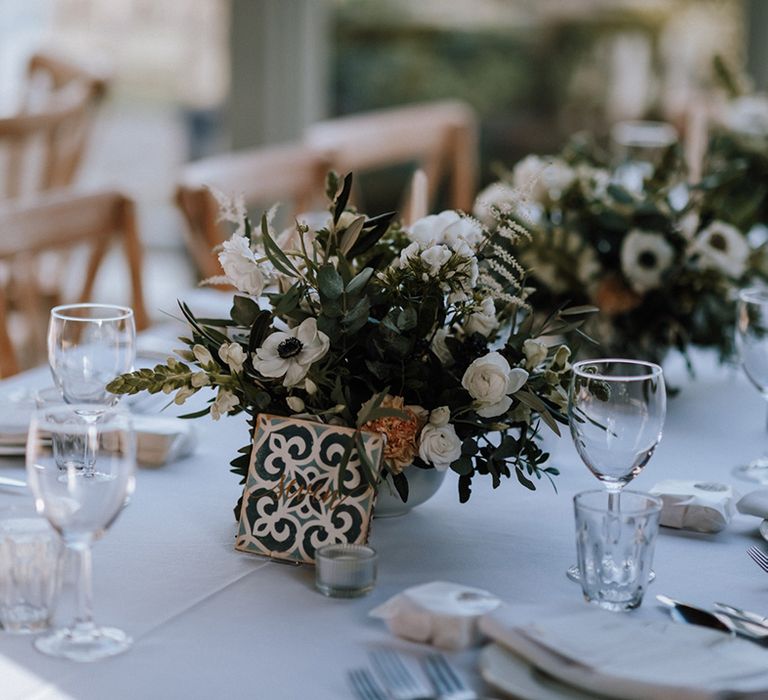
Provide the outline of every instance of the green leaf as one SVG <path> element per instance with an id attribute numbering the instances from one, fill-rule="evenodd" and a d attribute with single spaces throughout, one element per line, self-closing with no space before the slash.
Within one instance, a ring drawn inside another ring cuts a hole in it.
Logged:
<path id="1" fill-rule="evenodd" d="M 371 267 L 366 267 L 353 278 L 347 285 L 345 290 L 348 295 L 353 295 L 362 291 L 369 281 L 374 271 Z"/>
<path id="2" fill-rule="evenodd" d="M 269 311 L 263 310 L 255 318 L 251 326 L 249 341 L 249 353 L 253 353 L 262 345 L 264 340 L 271 325 L 272 319 L 272 315 Z"/>
<path id="3" fill-rule="evenodd" d="M 525 487 L 530 490 L 536 490 L 535 484 L 523 473 L 521 469 L 515 468 L 515 473 L 519 482 Z"/>
<path id="4" fill-rule="evenodd" d="M 334 300 L 339 298 L 342 294 L 344 290 L 343 280 L 333 265 L 329 264 L 325 264 L 319 270 L 317 274 L 318 287 L 320 294 L 328 299 Z"/>
<path id="5" fill-rule="evenodd" d="M 362 297 L 342 319 L 342 326 L 348 334 L 353 334 L 359 331 L 366 323 L 368 319 L 370 311 L 370 300 L 366 297 Z"/>
<path id="6" fill-rule="evenodd" d="M 251 298 L 239 295 L 235 295 L 233 299 L 233 306 L 230 313 L 233 320 L 239 325 L 243 327 L 251 327 L 260 311 L 259 305 Z"/>
<path id="7" fill-rule="evenodd" d="M 346 229 L 339 243 L 339 250 L 346 256 L 351 248 L 356 243 L 365 223 L 365 217 L 361 215 L 355 218 L 351 224 Z"/>
<path id="8" fill-rule="evenodd" d="M 570 316 L 588 314 L 596 313 L 600 311 L 599 307 L 591 305 L 582 305 L 578 306 L 570 307 L 560 311 L 560 316 Z"/>
<path id="9" fill-rule="evenodd" d="M 270 234 L 266 214 L 263 214 L 261 222 L 261 228 L 264 247 L 265 252 L 270 261 L 277 270 L 290 277 L 295 277 L 299 276 L 297 271 L 293 264 L 272 238 Z"/>
<path id="10" fill-rule="evenodd" d="M 374 246 L 379 241 L 389 228 L 390 222 L 397 212 L 388 212 L 366 222 L 364 229 L 365 233 L 359 237 L 356 243 L 349 251 L 348 256 L 351 259 L 365 252 Z M 374 224 L 372 229 L 367 231 L 370 224 Z"/>
<path id="11" fill-rule="evenodd" d="M 362 433 L 358 430 L 356 433 L 356 445 L 358 454 L 364 475 L 369 484 L 375 488 L 378 481 L 378 469 L 371 461 L 369 456 L 365 448 L 365 442 Z"/>
<path id="12" fill-rule="evenodd" d="M 415 309 L 411 307 L 408 307 L 400 311 L 398 315 L 396 324 L 398 329 L 401 331 L 408 331 L 416 327 L 418 317 Z"/>
<path id="13" fill-rule="evenodd" d="M 403 502 L 407 502 L 409 494 L 409 487 L 407 479 L 401 471 L 400 473 L 392 475 L 392 482 L 400 497 Z"/>
<path id="14" fill-rule="evenodd" d="M 547 425 L 556 435 L 560 436 L 561 434 L 557 424 L 551 416 L 547 407 L 539 397 L 532 393 L 526 390 L 520 390 L 514 394 L 515 398 L 537 412 L 538 412 L 542 419 Z"/>
<path id="15" fill-rule="evenodd" d="M 459 499 L 461 503 L 466 503 L 469 499 L 471 495 L 471 485 L 472 475 L 461 475 L 458 481 Z"/>
<path id="16" fill-rule="evenodd" d="M 464 455 L 450 464 L 451 470 L 461 475 L 467 476 L 473 474 L 474 471 L 472 459 L 468 455 Z"/>
<path id="17" fill-rule="evenodd" d="M 348 173 L 344 178 L 342 189 L 340 193 L 336 199 L 333 216 L 334 224 L 338 223 L 339 218 L 346 208 L 351 191 L 353 178 L 352 173 Z"/>

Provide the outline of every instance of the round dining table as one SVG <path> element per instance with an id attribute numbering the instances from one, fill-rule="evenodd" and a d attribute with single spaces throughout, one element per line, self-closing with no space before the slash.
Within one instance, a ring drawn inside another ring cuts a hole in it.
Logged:
<path id="1" fill-rule="evenodd" d="M 555 478 L 556 491 L 545 478 L 532 493 L 511 478 L 493 490 L 489 478 L 475 477 L 470 502 L 459 504 L 455 474 L 451 473 L 430 501 L 397 518 L 373 519 L 370 542 L 379 554 L 378 582 L 370 595 L 355 599 L 328 599 L 314 588 L 314 567 L 288 565 L 235 551 L 234 507 L 242 488 L 228 463 L 250 438 L 243 415 L 213 421 L 205 417 L 194 422 L 198 443 L 193 454 L 155 469 L 139 469 L 135 493 L 119 518 L 94 549 L 95 621 L 125 629 L 135 641 L 128 653 L 86 665 L 47 657 L 34 650 L 31 637 L 0 633 L 0 699 L 5 700 L 144 700 L 160 699 L 339 700 L 354 697 L 346 679 L 349 669 L 370 665 L 369 652 L 387 647 L 418 657 L 429 648 L 396 638 L 369 611 L 406 588 L 431 581 L 445 581 L 483 589 L 508 602 L 545 606 L 583 600 L 580 587 L 567 579 L 564 571 L 575 561 L 573 494 L 600 486 L 576 454 L 569 434 L 545 437 L 561 476 Z M 690 378 L 677 357 L 666 366 L 667 383 L 679 392 L 669 400 L 663 438 L 654 456 L 629 488 L 646 491 L 663 479 L 702 480 L 729 483 L 742 495 L 761 486 L 737 479 L 732 468 L 759 455 L 768 445 L 765 401 L 734 366 L 719 366 L 712 355 L 695 355 L 696 378 Z M 717 600 L 768 615 L 768 576 L 746 555 L 747 546 L 763 543 L 758 531 L 760 518 L 736 514 L 723 532 L 708 534 L 661 528 L 653 564 L 657 576 L 639 610 L 624 614 L 649 618 L 669 615 L 654 599 L 657 593 L 708 607 Z M 486 686 L 478 671 L 478 649 L 446 654 L 448 659 L 477 691 L 498 697 L 502 694 Z M 0 382 L 0 397 L 50 384 L 49 372 L 42 367 Z M 74 592 L 71 580 L 65 583 L 55 622 L 66 623 L 72 613 Z M 23 457 L 0 458 L 0 476 L 24 479 Z M 17 490 L 0 488 L 0 504 L 22 497 Z"/>

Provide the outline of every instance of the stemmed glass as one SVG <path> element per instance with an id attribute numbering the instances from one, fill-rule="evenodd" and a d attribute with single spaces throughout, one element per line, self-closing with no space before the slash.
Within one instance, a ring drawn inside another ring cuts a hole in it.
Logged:
<path id="1" fill-rule="evenodd" d="M 35 499 L 37 509 L 50 523 L 79 563 L 77 615 L 73 623 L 36 639 L 35 647 L 45 654 L 77 661 L 91 661 L 120 653 L 129 647 L 133 641 L 122 630 L 95 626 L 92 615 L 92 576 L 91 549 L 93 542 L 100 538 L 117 517 L 134 488 L 135 448 L 129 415 L 113 407 L 102 410 L 96 421 L 90 420 L 88 405 L 60 404 L 36 410 L 30 425 L 26 453 L 28 480 Z M 90 470 L 82 469 L 83 442 L 93 459 Z"/>
<path id="2" fill-rule="evenodd" d="M 85 303 L 57 306 L 51 312 L 48 333 L 48 359 L 55 383 L 67 403 L 88 404 L 90 413 L 96 413 L 115 404 L 120 397 L 107 391 L 105 387 L 114 377 L 132 370 L 135 358 L 135 327 L 133 311 L 127 307 L 100 304 Z"/>
<path id="3" fill-rule="evenodd" d="M 768 290 L 753 288 L 740 291 L 737 309 L 737 319 L 735 340 L 742 366 L 747 377 L 767 401 L 768 399 Z M 768 455 L 764 454 L 747 464 L 736 467 L 736 472 L 746 479 L 768 484 Z"/>
<path id="4" fill-rule="evenodd" d="M 620 510 L 620 492 L 647 464 L 661 438 L 666 410 L 666 393 L 662 368 L 650 362 L 618 359 L 598 359 L 577 362 L 573 365 L 569 396 L 569 419 L 571 434 L 580 457 L 596 478 L 606 486 L 609 510 Z M 576 566 L 567 569 L 569 578 L 577 581 L 580 575 Z"/>

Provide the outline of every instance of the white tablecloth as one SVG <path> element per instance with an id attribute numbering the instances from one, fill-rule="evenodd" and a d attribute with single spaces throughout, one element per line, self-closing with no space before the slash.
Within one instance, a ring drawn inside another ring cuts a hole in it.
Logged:
<path id="1" fill-rule="evenodd" d="M 459 504 L 452 474 L 433 499 L 404 517 L 374 521 L 371 542 L 380 554 L 379 583 L 371 595 L 357 600 L 329 600 L 313 590 L 314 570 L 272 563 L 233 551 L 234 519 L 231 510 L 239 494 L 238 478 L 229 472 L 228 462 L 248 438 L 244 421 L 237 417 L 218 422 L 197 421 L 201 444 L 193 456 L 155 471 L 140 471 L 133 501 L 94 551 L 96 620 L 126 629 L 136 641 L 128 654 L 84 666 L 44 657 L 32 648 L 31 639 L 0 634 L 0 698 L 103 700 L 229 698 L 338 700 L 351 697 L 345 681 L 345 670 L 368 663 L 367 650 L 379 645 L 418 649 L 391 637 L 380 622 L 366 617 L 369 610 L 407 586 L 438 579 L 484 588 L 511 602 L 538 603 L 579 600 L 581 591 L 563 573 L 575 558 L 571 496 L 599 485 L 576 456 L 567 435 L 555 448 L 554 462 L 563 472 L 556 480 L 558 494 L 545 481 L 531 494 L 511 479 L 494 492 L 489 483 L 477 477 L 469 504 Z M 733 478 L 730 468 L 759 454 L 767 445 L 764 401 L 734 369 L 716 369 L 710 357 L 699 362 L 699 379 L 690 383 L 679 368 L 669 376 L 683 391 L 670 401 L 662 445 L 631 488 L 646 490 L 663 478 L 719 480 L 734 483 L 743 494 L 756 486 Z M 663 529 L 653 563 L 658 576 L 650 591 L 705 605 L 718 600 L 768 614 L 768 577 L 744 554 L 747 546 L 760 542 L 757 519 L 738 515 L 725 532 L 712 536 Z M 2 389 L 45 382 L 44 372 L 23 375 L 0 385 Z M 475 653 L 467 652 L 451 656 L 482 689 L 474 670 Z M 0 474 L 23 478 L 21 460 L 0 460 Z M 666 616 L 650 595 L 635 616 Z M 0 492 L 1 500 L 15 498 Z"/>

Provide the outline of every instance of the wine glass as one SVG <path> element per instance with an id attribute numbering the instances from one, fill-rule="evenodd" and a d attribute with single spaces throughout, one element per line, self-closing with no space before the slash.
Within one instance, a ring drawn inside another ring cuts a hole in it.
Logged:
<path id="1" fill-rule="evenodd" d="M 740 290 L 737 308 L 737 319 L 735 340 L 741 364 L 747 377 L 767 401 L 768 399 L 768 290 L 752 288 Z M 736 473 L 749 480 L 768 484 L 768 455 L 764 454 L 749 463 L 736 467 Z"/>
<path id="2" fill-rule="evenodd" d="M 662 368 L 650 362 L 618 359 L 598 359 L 577 362 L 573 366 L 570 386 L 568 411 L 571 434 L 580 457 L 596 478 L 604 484 L 608 493 L 608 510 L 618 510 L 620 506 L 620 493 L 623 487 L 639 474 L 651 457 L 661 438 L 666 410 L 666 392 Z M 578 581 L 579 574 L 578 567 L 568 568 L 568 577 Z"/>
<path id="3" fill-rule="evenodd" d="M 107 391 L 105 386 L 117 376 L 132 370 L 135 358 L 135 327 L 133 311 L 129 307 L 88 303 L 55 306 L 51 312 L 48 333 L 48 358 L 54 381 L 66 403 L 87 405 L 86 410 L 93 414 L 114 405 L 120 397 Z"/>
<path id="4" fill-rule="evenodd" d="M 134 488 L 135 456 L 134 438 L 128 413 L 112 408 L 105 408 L 94 422 L 87 414 L 88 406 L 62 404 L 40 409 L 34 413 L 29 429 L 26 456 L 28 479 L 38 511 L 46 518 L 79 563 L 76 618 L 70 626 L 57 629 L 36 639 L 35 647 L 45 654 L 77 661 L 92 661 L 124 652 L 133 641 L 122 630 L 95 626 L 92 615 L 92 578 L 91 547 L 115 520 Z M 87 443 L 89 452 L 93 458 L 91 470 L 82 469 L 83 443 Z"/>

